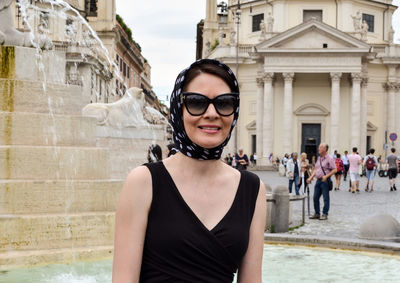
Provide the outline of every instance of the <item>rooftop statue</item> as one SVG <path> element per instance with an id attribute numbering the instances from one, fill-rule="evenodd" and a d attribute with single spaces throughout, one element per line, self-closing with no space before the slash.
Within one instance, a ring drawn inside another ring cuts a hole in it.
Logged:
<path id="1" fill-rule="evenodd" d="M 351 15 L 351 16 L 353 20 L 354 31 L 357 32 L 359 32 L 361 29 L 361 17 L 362 19 L 361 12 L 359 11 L 357 11 L 356 15 Z"/>
<path id="2" fill-rule="evenodd" d="M 13 0 L 0 0 L 0 45 L 23 46 L 32 46 L 31 40 L 29 34 L 25 34 L 15 29 L 14 24 L 13 16 L 11 6 Z"/>
<path id="3" fill-rule="evenodd" d="M 268 15 L 267 20 L 266 18 L 267 22 L 267 30 L 265 30 L 269 33 L 272 33 L 273 32 L 274 18 L 275 17 L 273 17 L 271 12 L 269 12 Z"/>
<path id="4" fill-rule="evenodd" d="M 166 118 L 159 112 L 155 109 L 149 106 L 145 100 L 143 90 L 139 88 L 133 87 L 128 90 L 129 95 L 126 95 L 119 100 L 113 103 L 95 103 L 89 104 L 83 108 L 82 112 L 83 116 L 95 117 L 97 120 L 97 124 L 101 126 L 107 126 L 120 129 L 128 127 L 136 127 L 147 126 L 151 124 L 156 125 L 162 125 L 167 123 Z"/>

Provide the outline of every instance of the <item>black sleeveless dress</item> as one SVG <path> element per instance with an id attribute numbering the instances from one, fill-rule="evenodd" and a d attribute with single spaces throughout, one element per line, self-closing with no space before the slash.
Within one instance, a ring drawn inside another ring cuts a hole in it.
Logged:
<path id="1" fill-rule="evenodd" d="M 209 230 L 205 227 L 183 199 L 170 175 L 162 162 L 146 164 L 152 175 L 153 191 L 153 197 L 148 219 L 148 223 L 145 238 L 140 278 L 140 282 L 232 282 L 241 261 L 247 250 L 249 238 L 249 231 L 259 190 L 260 180 L 255 174 L 247 171 L 241 172 L 240 182 L 232 205 L 228 212 L 214 228 Z"/>

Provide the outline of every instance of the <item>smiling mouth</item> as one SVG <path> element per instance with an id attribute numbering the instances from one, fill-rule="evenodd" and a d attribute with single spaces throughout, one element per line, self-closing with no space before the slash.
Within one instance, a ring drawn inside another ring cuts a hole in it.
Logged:
<path id="1" fill-rule="evenodd" d="M 210 130 L 214 131 L 222 129 L 219 127 L 211 127 L 203 126 L 199 126 L 200 129 L 205 130 Z"/>

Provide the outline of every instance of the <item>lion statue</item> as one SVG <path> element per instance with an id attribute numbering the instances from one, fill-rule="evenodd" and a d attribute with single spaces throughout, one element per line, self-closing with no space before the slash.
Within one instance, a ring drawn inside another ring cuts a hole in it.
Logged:
<path id="1" fill-rule="evenodd" d="M 134 87 L 129 89 L 127 94 L 119 100 L 113 103 L 95 103 L 89 104 L 83 108 L 82 113 L 83 116 L 96 117 L 98 125 L 107 126 L 122 129 L 120 128 L 147 126 L 151 124 L 159 124 L 163 125 L 167 123 L 166 119 L 160 112 L 148 105 L 144 98 L 143 90 L 139 88 Z"/>
<path id="2" fill-rule="evenodd" d="M 0 0 L 0 45 L 21 46 L 25 46 L 29 47 L 32 46 L 30 36 L 30 34 L 27 34 L 17 31 L 14 26 L 14 21 L 11 6 L 13 0 Z"/>

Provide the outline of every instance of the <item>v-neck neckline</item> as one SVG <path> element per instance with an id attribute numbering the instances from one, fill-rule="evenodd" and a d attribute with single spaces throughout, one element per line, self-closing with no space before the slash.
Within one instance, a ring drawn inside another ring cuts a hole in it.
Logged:
<path id="1" fill-rule="evenodd" d="M 197 222 L 207 231 L 213 233 L 216 228 L 221 225 L 222 222 L 226 219 L 233 209 L 233 208 L 237 202 L 237 201 L 239 194 L 239 190 L 241 189 L 241 185 L 243 180 L 243 174 L 244 173 L 240 172 L 240 178 L 235 195 L 235 196 L 231 205 L 227 212 L 224 215 L 217 223 L 213 228 L 209 229 L 200 219 L 188 204 L 183 197 L 178 188 L 176 184 L 168 170 L 162 161 L 161 160 L 161 164 L 167 175 L 178 198 L 183 204 L 195 220 Z"/>

